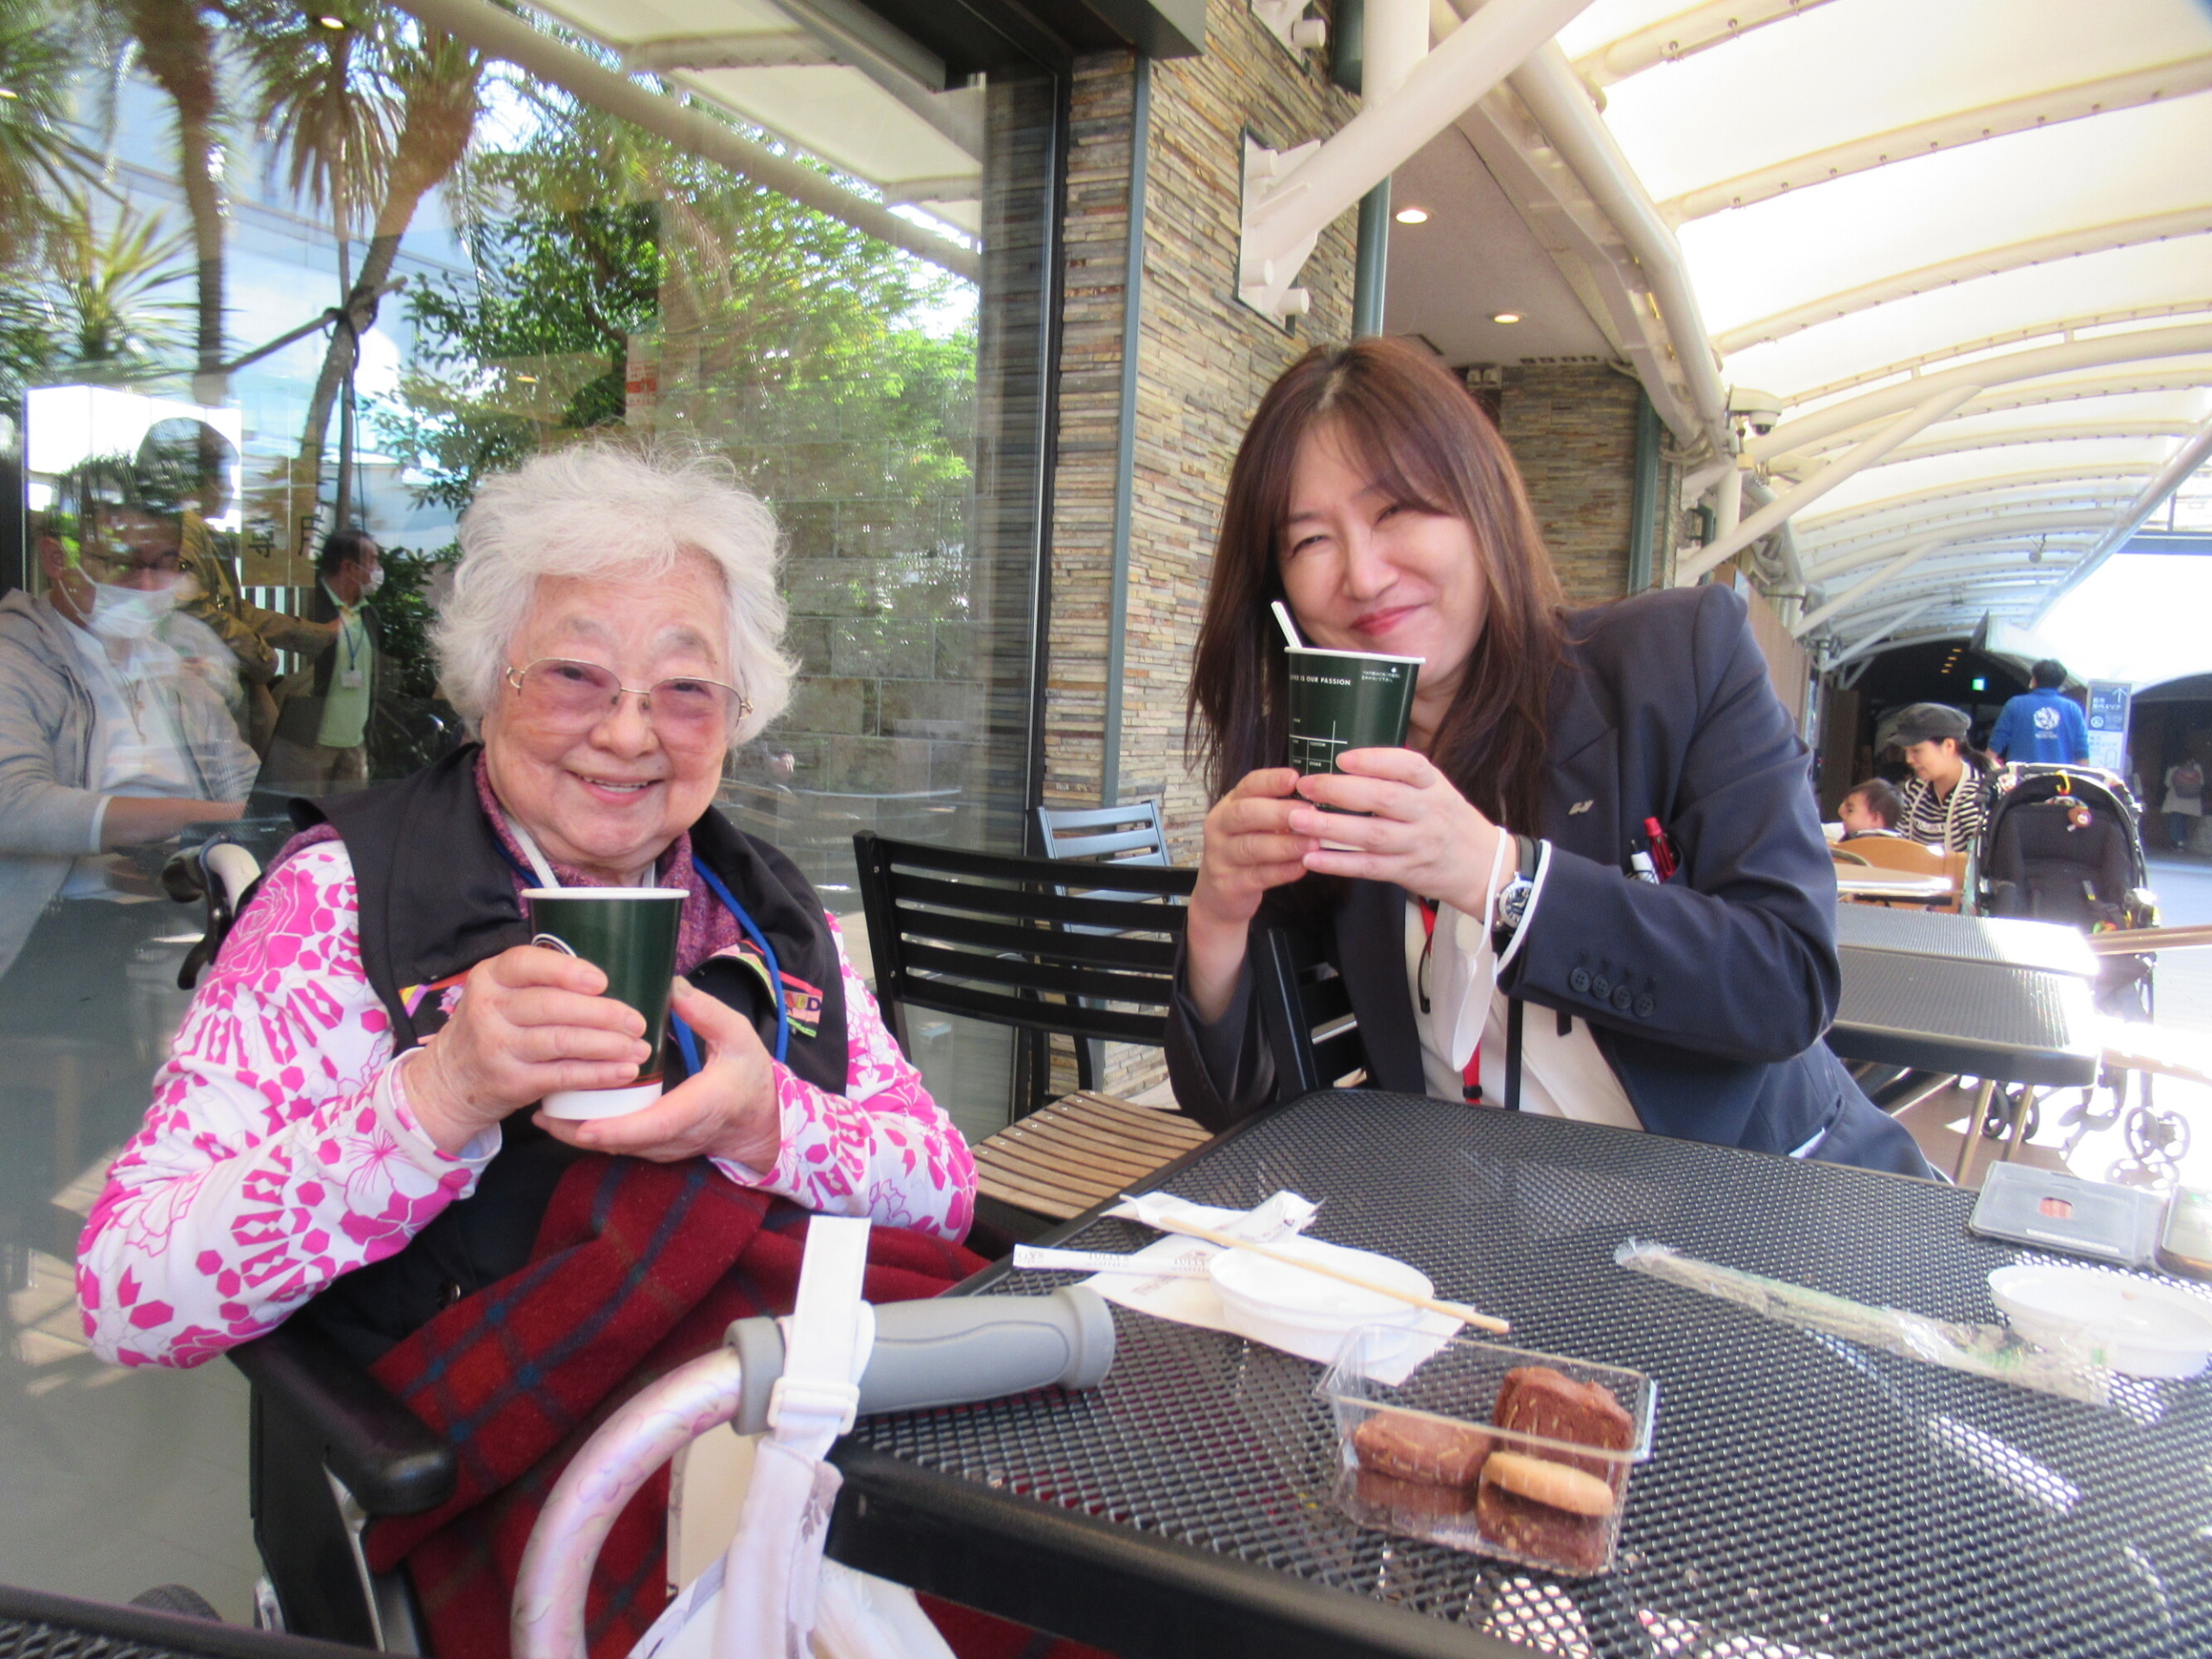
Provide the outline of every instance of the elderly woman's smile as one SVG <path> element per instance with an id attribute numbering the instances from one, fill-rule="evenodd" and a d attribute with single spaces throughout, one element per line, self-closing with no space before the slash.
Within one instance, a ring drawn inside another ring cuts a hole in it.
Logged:
<path id="1" fill-rule="evenodd" d="M 675 729 L 664 710 L 649 714 L 641 698 L 625 693 L 588 726 L 543 717 L 510 682 L 481 721 L 487 769 L 495 795 L 552 860 L 617 885 L 634 880 L 712 803 L 727 749 L 728 728 L 718 727 L 709 741 L 670 741 Z M 626 687 L 649 687 L 686 674 L 716 682 L 730 681 L 725 586 L 707 558 L 687 555 L 661 580 L 550 575 L 541 579 L 508 652 L 508 666 L 519 671 L 549 658 L 605 669 Z"/>

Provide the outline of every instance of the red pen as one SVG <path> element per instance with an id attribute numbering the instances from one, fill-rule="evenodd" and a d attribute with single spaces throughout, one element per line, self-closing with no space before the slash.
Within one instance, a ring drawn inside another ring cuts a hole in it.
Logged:
<path id="1" fill-rule="evenodd" d="M 1659 820 L 1655 817 L 1647 817 L 1643 826 L 1649 842 L 1652 859 L 1662 883 L 1670 879 L 1678 867 L 1676 854 Z"/>

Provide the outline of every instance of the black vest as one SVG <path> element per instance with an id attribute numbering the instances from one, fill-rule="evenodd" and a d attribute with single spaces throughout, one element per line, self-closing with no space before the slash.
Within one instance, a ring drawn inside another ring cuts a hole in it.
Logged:
<path id="1" fill-rule="evenodd" d="M 510 864 L 477 795 L 478 745 L 473 745 L 392 785 L 291 807 L 302 830 L 326 822 L 338 830 L 353 864 L 363 970 L 390 1017 L 397 1052 L 417 1045 L 445 1020 L 438 995 L 410 995 L 530 938 Z M 499 1281 L 525 1264 L 555 1186 L 577 1152 L 543 1133 L 518 1111 L 503 1123 L 503 1143 L 470 1197 L 448 1206 L 397 1254 L 340 1277 L 298 1314 L 320 1326 L 366 1365 L 451 1303 Z M 786 1065 L 796 1076 L 832 1094 L 846 1090 L 846 1009 L 836 951 L 819 899 L 798 868 L 769 844 L 740 832 L 712 808 L 690 828 L 693 860 L 722 881 L 776 951 L 791 1024 Z M 761 975 L 726 957 L 709 960 L 688 976 L 694 984 L 747 1014 L 772 1052 L 778 1020 Z M 687 1074 L 681 1052 L 671 1039 L 664 1063 L 671 1086 Z"/>

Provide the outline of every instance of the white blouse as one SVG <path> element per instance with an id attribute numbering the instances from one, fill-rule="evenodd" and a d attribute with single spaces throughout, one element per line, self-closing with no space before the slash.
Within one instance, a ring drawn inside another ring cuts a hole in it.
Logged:
<path id="1" fill-rule="evenodd" d="M 1508 997 L 1496 987 L 1500 964 L 1493 947 L 1491 918 L 1470 916 L 1446 904 L 1440 906 L 1427 972 L 1427 1011 L 1424 1007 L 1421 960 L 1428 941 L 1418 903 L 1409 897 L 1406 905 L 1405 944 L 1408 989 L 1421 1046 L 1425 1086 L 1431 1097 L 1463 1102 L 1465 1066 L 1480 1041 L 1479 1077 L 1484 1104 L 1502 1107 L 1506 1101 Z M 1640 1130 L 1643 1125 L 1585 1021 L 1573 1020 L 1564 1035 L 1554 1011 L 1531 1004 L 1523 1007 L 1520 1110 Z M 1543 866 L 1538 867 L 1536 890 L 1522 918 L 1522 933 L 1532 925 L 1542 895 Z"/>

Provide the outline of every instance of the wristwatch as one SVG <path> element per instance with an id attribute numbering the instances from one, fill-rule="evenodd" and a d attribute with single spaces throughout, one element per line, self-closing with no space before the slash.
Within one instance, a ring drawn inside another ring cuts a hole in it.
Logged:
<path id="1" fill-rule="evenodd" d="M 1492 938 L 1493 951 L 1502 957 L 1524 919 L 1535 891 L 1535 878 L 1538 865 L 1538 843 L 1528 836 L 1516 834 L 1513 836 L 1516 850 L 1516 869 L 1498 892 L 1495 903 Z"/>

